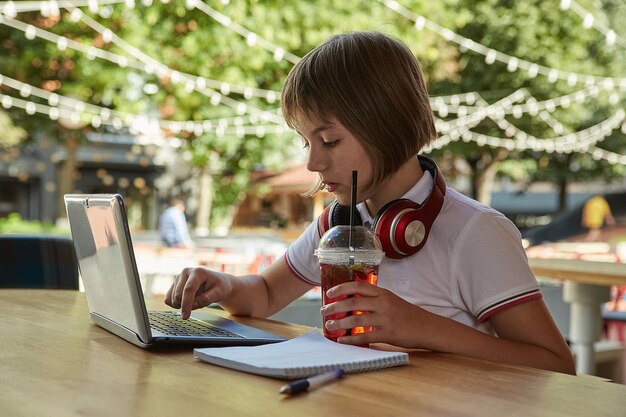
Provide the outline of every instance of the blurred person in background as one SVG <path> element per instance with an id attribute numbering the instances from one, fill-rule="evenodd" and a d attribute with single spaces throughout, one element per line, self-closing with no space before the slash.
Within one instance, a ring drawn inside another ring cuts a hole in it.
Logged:
<path id="1" fill-rule="evenodd" d="M 600 195 L 595 195 L 584 203 L 581 221 L 582 226 L 586 228 L 588 232 L 584 239 L 586 241 L 598 241 L 601 236 L 601 229 L 605 224 L 610 225 L 616 224 L 615 218 L 613 216 L 609 205 L 605 198 Z"/>
<path id="2" fill-rule="evenodd" d="M 176 248 L 193 248 L 193 243 L 190 236 L 185 215 L 185 204 L 181 199 L 175 198 L 171 200 L 170 205 L 161 215 L 159 221 L 159 235 L 161 240 L 167 247 Z"/>

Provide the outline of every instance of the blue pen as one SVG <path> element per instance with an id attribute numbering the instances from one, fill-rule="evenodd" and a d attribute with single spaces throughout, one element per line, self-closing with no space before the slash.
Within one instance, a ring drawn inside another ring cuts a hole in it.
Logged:
<path id="1" fill-rule="evenodd" d="M 279 393 L 284 394 L 294 394 L 302 392 L 334 380 L 340 379 L 345 373 L 343 369 L 339 368 L 331 371 L 300 380 L 284 385 L 280 388 Z"/>

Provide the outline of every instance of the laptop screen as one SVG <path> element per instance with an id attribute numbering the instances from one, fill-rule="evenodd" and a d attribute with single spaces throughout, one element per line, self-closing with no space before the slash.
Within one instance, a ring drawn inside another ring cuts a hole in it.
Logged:
<path id="1" fill-rule="evenodd" d="M 79 263 L 80 272 L 86 294 L 90 312 L 110 321 L 114 322 L 138 334 L 145 343 L 151 338 L 142 291 L 135 260 L 122 197 L 118 195 L 98 194 L 100 195 L 66 195 L 65 199 L 69 223 Z"/>

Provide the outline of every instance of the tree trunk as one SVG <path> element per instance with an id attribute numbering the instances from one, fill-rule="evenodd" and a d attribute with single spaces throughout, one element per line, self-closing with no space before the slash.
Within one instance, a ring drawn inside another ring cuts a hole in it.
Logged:
<path id="1" fill-rule="evenodd" d="M 58 171 L 58 180 L 57 217 L 57 221 L 64 221 L 67 216 L 64 199 L 64 195 L 74 192 L 74 181 L 77 164 L 77 151 L 78 147 L 77 132 L 66 131 L 65 136 L 65 148 L 66 154 L 65 160 L 60 167 Z"/>
<path id="2" fill-rule="evenodd" d="M 470 168 L 470 197 L 477 200 L 478 196 L 478 169 L 479 171 L 478 165 L 481 157 L 468 157 L 466 160 Z"/>
<path id="3" fill-rule="evenodd" d="M 557 181 L 558 193 L 558 203 L 557 212 L 562 213 L 566 211 L 567 207 L 568 182 L 564 176 Z"/>
<path id="4" fill-rule="evenodd" d="M 557 213 L 564 213 L 567 209 L 568 180 L 568 174 L 572 172 L 570 172 L 570 165 L 572 157 L 572 154 L 565 154 L 562 171 L 561 169 L 556 182 L 558 189 L 558 202 Z"/>
<path id="5" fill-rule="evenodd" d="M 491 196 L 499 163 L 508 157 L 508 151 L 503 148 L 498 148 L 494 156 L 488 153 L 482 153 L 480 157 L 473 160 L 470 164 L 472 167 L 472 197 L 481 203 L 487 205 L 491 205 Z"/>
<path id="6" fill-rule="evenodd" d="M 495 181 L 495 177 L 497 165 L 493 164 L 489 164 L 487 168 L 481 172 L 478 179 L 477 190 L 477 201 L 485 205 L 490 206 L 491 204 L 491 195 L 493 187 Z"/>
<path id="7" fill-rule="evenodd" d="M 209 162 L 205 166 L 201 167 L 198 181 L 199 185 L 198 194 L 198 207 L 197 207 L 195 223 L 196 224 L 195 233 L 199 236 L 208 236 L 210 231 L 209 224 L 212 202 L 213 179 L 212 178 L 209 167 Z"/>

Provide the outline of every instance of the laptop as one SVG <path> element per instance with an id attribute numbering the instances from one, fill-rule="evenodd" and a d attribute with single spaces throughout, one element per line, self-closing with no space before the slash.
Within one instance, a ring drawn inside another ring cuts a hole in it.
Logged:
<path id="1" fill-rule="evenodd" d="M 194 311 L 189 320 L 182 320 L 178 311 L 147 311 L 133 249 L 123 198 L 118 194 L 69 194 L 64 196 L 71 232 L 91 318 L 96 324 L 116 335 L 136 345 L 144 348 L 156 345 L 182 343 L 211 346 L 257 345 L 284 341 L 286 339 L 253 327 L 220 317 L 207 311 Z"/>

